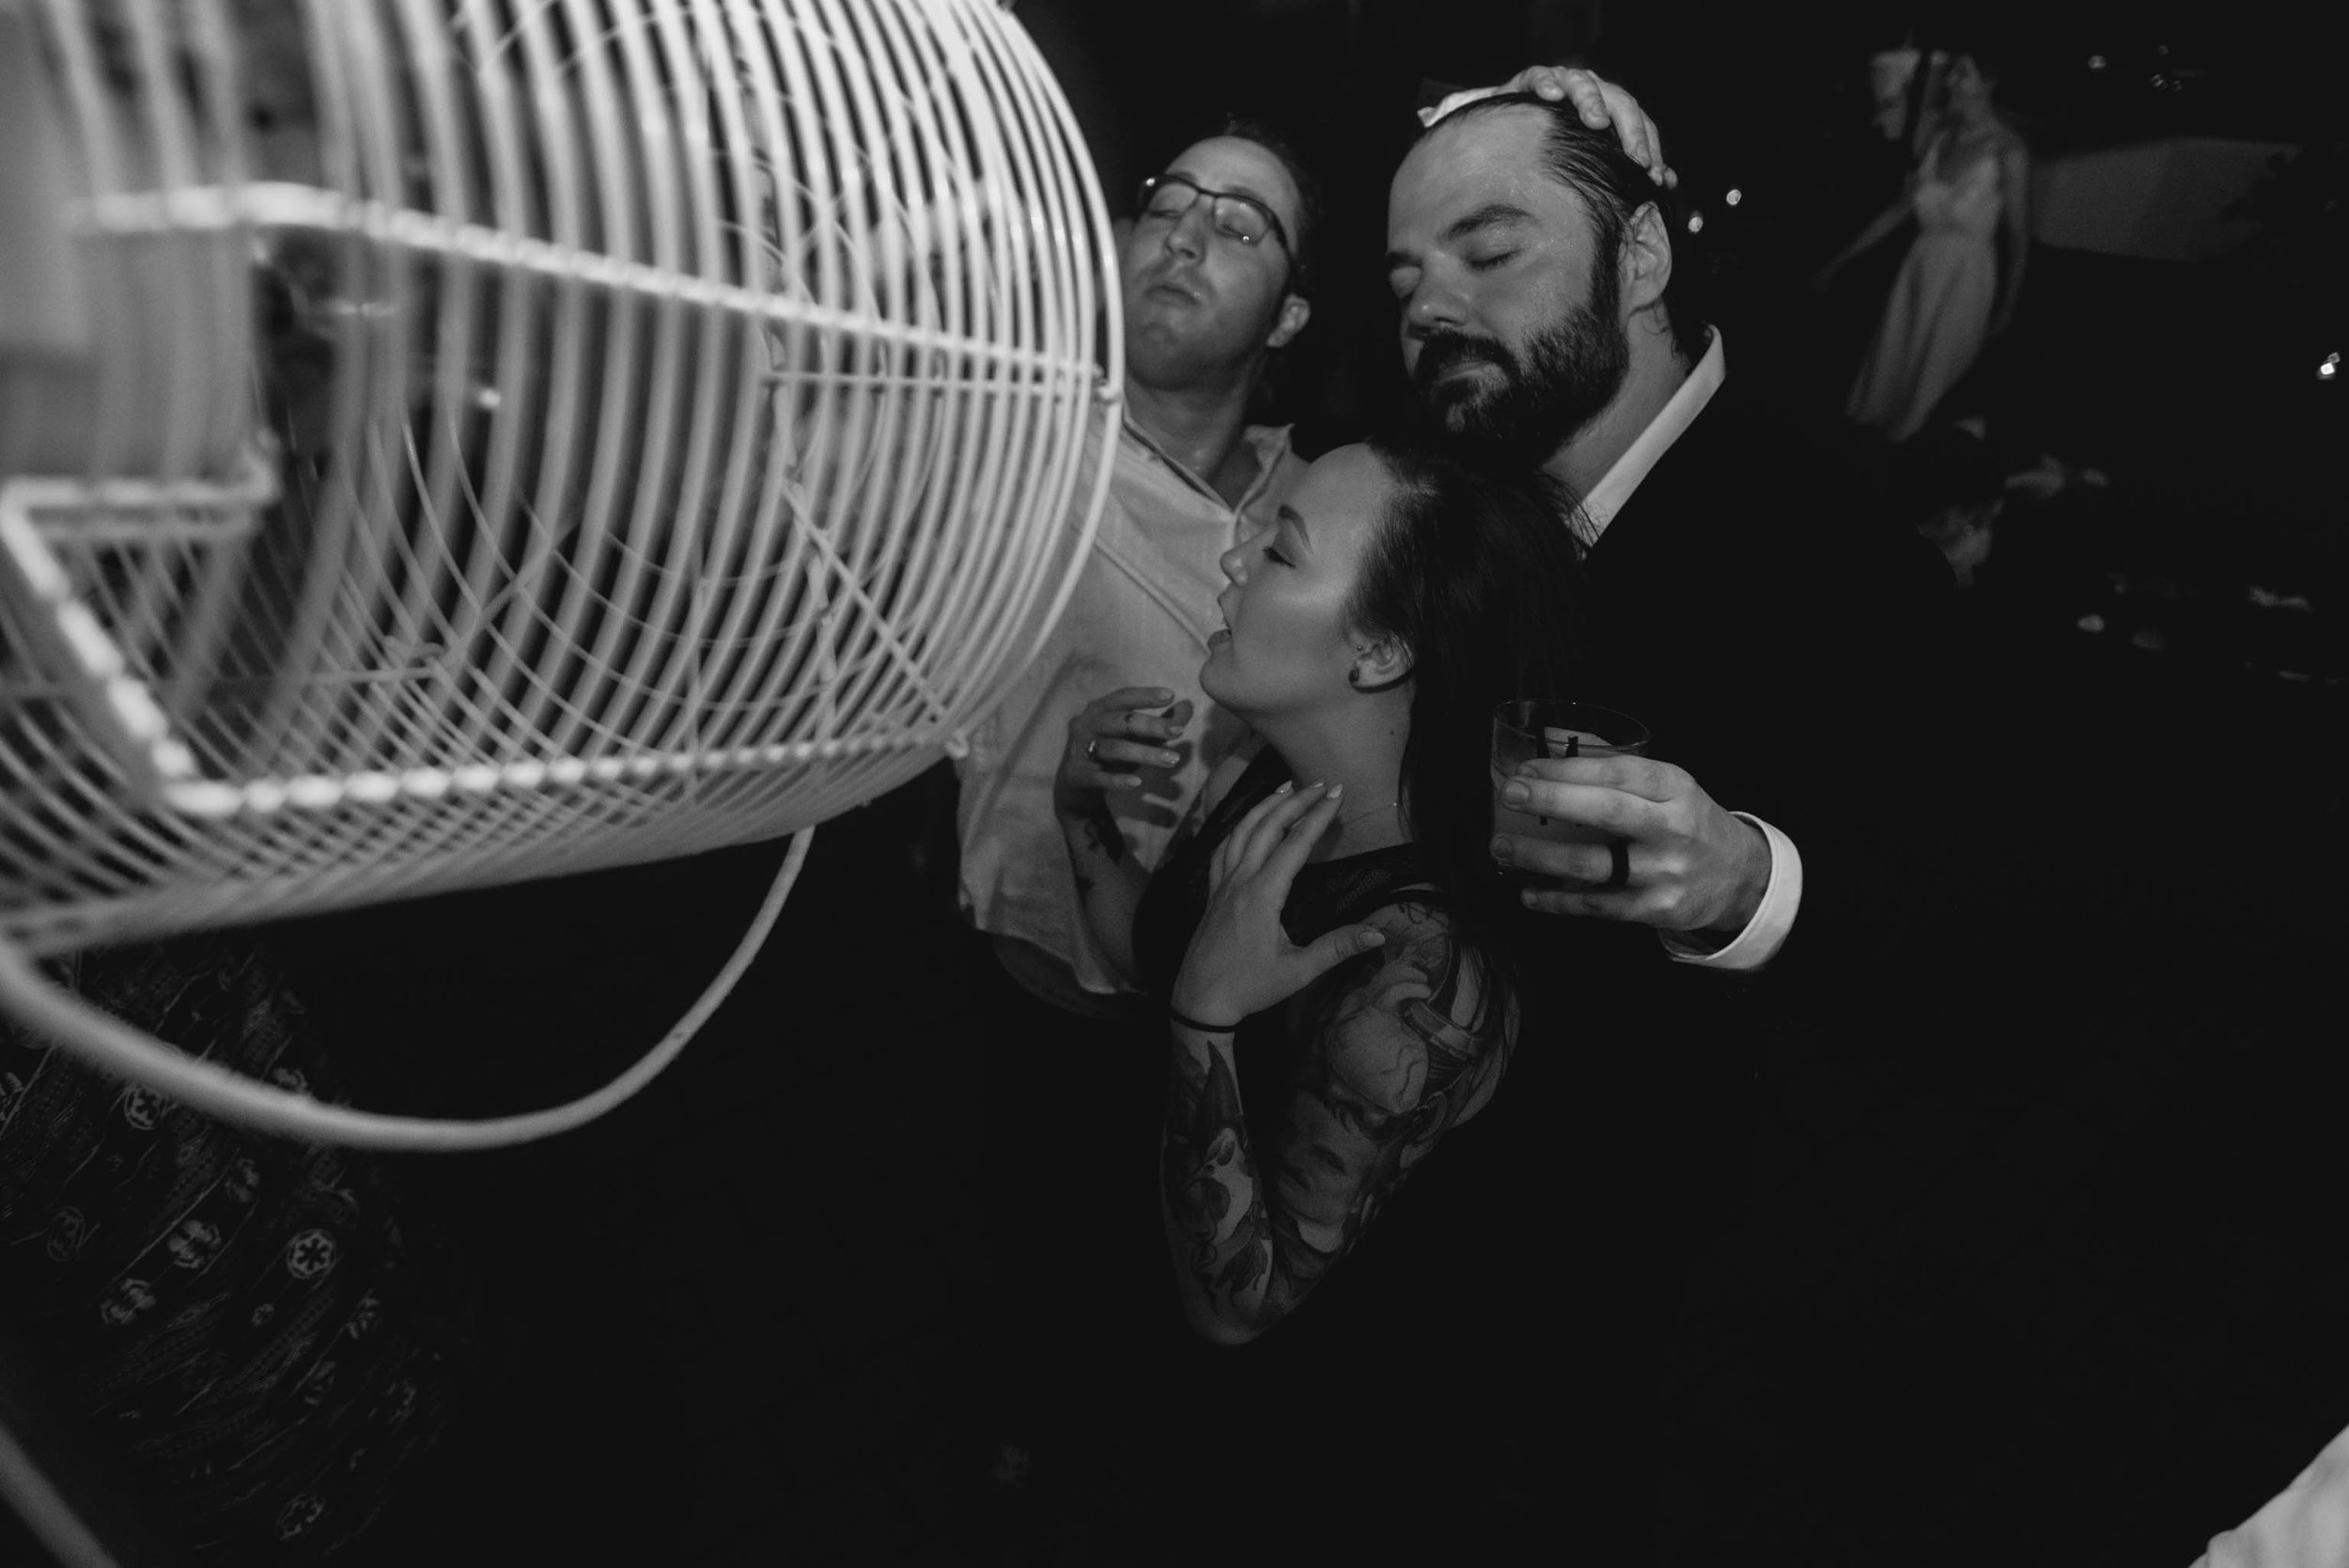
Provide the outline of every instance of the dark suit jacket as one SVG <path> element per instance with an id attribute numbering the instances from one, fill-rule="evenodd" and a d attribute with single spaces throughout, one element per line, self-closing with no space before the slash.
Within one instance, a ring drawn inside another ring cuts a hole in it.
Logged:
<path id="1" fill-rule="evenodd" d="M 1954 587 L 1943 558 L 1881 503 L 1880 490 L 1850 450 L 1776 416 L 1766 381 L 1733 372 L 1613 518 L 1588 555 L 1598 629 L 1588 696 L 1642 720 L 1655 735 L 1650 755 L 1683 766 L 1721 806 L 1754 814 L 1786 832 L 1801 852 L 1805 881 L 1797 924 L 1774 970 L 1834 947 L 1850 955 L 1879 939 L 1905 899 L 1889 837 L 1928 827 L 1932 813 L 1921 808 L 1922 757 L 1940 702 Z"/>

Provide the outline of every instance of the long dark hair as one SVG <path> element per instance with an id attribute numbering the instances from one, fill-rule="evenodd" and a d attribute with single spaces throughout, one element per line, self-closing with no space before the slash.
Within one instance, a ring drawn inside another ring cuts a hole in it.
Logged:
<path id="1" fill-rule="evenodd" d="M 1514 475 L 1478 469 L 1422 444 L 1376 440 L 1368 443 L 1394 483 L 1396 490 L 1366 555 L 1347 611 L 1351 625 L 1366 634 L 1396 637 L 1412 652 L 1412 691 L 1401 781 L 1412 836 L 1431 857 L 1462 935 L 1491 958 L 1505 964 L 1514 949 L 1524 914 L 1491 859 L 1490 722 L 1498 705 L 1518 697 L 1572 696 L 1584 661 L 1591 619 L 1579 547 L 1567 522 L 1574 498 L 1544 475 Z"/>

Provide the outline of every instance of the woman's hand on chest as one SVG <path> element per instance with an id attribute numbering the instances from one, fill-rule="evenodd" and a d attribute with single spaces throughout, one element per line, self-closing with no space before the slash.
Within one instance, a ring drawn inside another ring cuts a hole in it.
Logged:
<path id="1" fill-rule="evenodd" d="M 1340 927 L 1301 947 L 1291 940 L 1280 919 L 1291 888 L 1315 845 L 1338 818 L 1341 792 L 1315 784 L 1297 789 L 1285 784 L 1243 817 L 1211 855 L 1209 893 L 1178 977 L 1173 1000 L 1175 1010 L 1195 1018 L 1233 1024 L 1293 997 L 1339 963 L 1380 945 L 1384 936 L 1369 924 Z"/>

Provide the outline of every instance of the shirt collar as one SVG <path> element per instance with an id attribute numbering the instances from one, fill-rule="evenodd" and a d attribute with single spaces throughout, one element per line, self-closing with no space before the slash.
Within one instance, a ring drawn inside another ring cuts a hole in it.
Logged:
<path id="1" fill-rule="evenodd" d="M 1245 512 L 1272 483 L 1277 470 L 1288 453 L 1292 426 L 1250 426 L 1243 427 L 1242 438 L 1258 458 L 1258 471 L 1234 513 Z M 1221 505 L 1226 505 L 1211 485 L 1169 455 L 1160 444 L 1128 413 L 1122 414 L 1123 432 L 1155 456 L 1190 487 Z"/>
<path id="2" fill-rule="evenodd" d="M 1716 326 L 1702 358 L 1664 407 L 1582 499 L 1584 543 L 1594 543 L 1667 450 L 1687 431 L 1726 378 L 1722 333 Z"/>

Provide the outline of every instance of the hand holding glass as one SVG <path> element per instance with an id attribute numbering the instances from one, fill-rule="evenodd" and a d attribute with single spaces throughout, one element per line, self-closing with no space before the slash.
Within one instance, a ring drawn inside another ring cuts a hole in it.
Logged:
<path id="1" fill-rule="evenodd" d="M 1562 842 L 1607 844 L 1612 835 L 1565 820 L 1513 809 L 1504 804 L 1502 791 L 1523 764 L 1535 759 L 1646 754 L 1651 737 L 1643 724 L 1615 710 L 1591 704 L 1550 699 L 1521 699 L 1503 704 L 1495 710 L 1490 765 L 1493 786 L 1493 832 Z"/>

